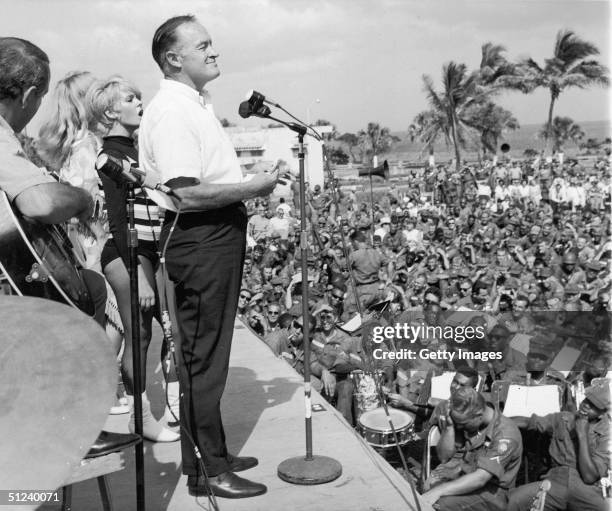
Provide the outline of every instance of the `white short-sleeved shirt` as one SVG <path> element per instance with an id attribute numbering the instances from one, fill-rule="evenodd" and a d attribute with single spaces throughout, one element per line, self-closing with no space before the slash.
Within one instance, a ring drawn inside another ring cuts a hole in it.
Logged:
<path id="1" fill-rule="evenodd" d="M 244 181 L 241 168 L 232 142 L 216 117 L 211 103 L 206 96 L 201 96 L 195 89 L 174 80 L 162 79 L 159 90 L 145 110 L 139 130 L 139 162 L 142 170 L 149 175 L 157 175 L 162 183 L 181 176 L 198 178 L 201 183 L 220 184 L 237 184 Z"/>

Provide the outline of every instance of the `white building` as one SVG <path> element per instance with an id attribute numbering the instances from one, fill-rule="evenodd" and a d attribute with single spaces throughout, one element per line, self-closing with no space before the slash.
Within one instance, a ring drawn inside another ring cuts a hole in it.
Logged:
<path id="1" fill-rule="evenodd" d="M 283 126 L 274 128 L 262 128 L 234 127 L 226 128 L 233 144 L 240 162 L 246 172 L 258 161 L 267 161 L 274 162 L 278 159 L 282 159 L 287 162 L 296 177 L 299 173 L 298 148 L 298 138 L 296 133 Z M 312 137 L 306 136 L 304 140 L 305 160 L 304 164 L 306 180 L 311 188 L 318 183 L 322 188 L 324 179 L 323 144 Z M 314 128 L 321 134 L 332 131 L 332 126 L 321 126 Z M 278 190 L 278 195 L 284 196 L 282 188 Z"/>

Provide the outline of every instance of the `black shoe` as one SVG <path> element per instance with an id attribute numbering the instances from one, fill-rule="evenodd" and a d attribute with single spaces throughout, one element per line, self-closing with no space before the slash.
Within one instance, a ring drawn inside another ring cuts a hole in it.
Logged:
<path id="1" fill-rule="evenodd" d="M 245 457 L 233 456 L 230 454 L 228 454 L 227 459 L 230 465 L 230 472 L 239 472 L 247 470 L 254 467 L 258 465 L 258 459 L 254 457 Z"/>
<path id="2" fill-rule="evenodd" d="M 103 456 L 114 452 L 119 451 L 136 444 L 140 442 L 141 440 L 139 436 L 135 434 L 127 434 L 104 431 L 102 431 L 84 458 L 91 458 Z"/>
<path id="3" fill-rule="evenodd" d="M 215 496 L 225 498 L 233 498 L 235 499 L 252 497 L 266 493 L 267 489 L 265 485 L 247 480 L 236 475 L 232 472 L 226 472 L 213 477 L 209 477 L 209 485 L 210 489 Z M 204 476 L 188 476 L 188 491 L 191 496 L 200 497 L 208 496 Z"/>

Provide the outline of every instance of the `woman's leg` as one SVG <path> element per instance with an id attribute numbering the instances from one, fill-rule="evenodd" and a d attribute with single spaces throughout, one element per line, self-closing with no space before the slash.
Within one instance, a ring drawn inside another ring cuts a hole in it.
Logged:
<path id="1" fill-rule="evenodd" d="M 106 265 L 104 272 L 115 294 L 125 333 L 125 345 L 121 365 L 124 384 L 129 398 L 133 397 L 134 389 L 134 375 L 132 359 L 133 354 L 132 337 L 131 302 L 129 274 L 122 260 L 118 258 Z M 140 318 L 141 363 L 141 388 L 143 392 L 143 432 L 145 437 L 154 441 L 178 441 L 179 435 L 161 426 L 151 414 L 150 407 L 145 391 L 146 387 L 146 357 L 152 334 L 152 320 L 156 305 L 154 298 L 147 302 L 148 308 L 143 311 L 142 300 L 139 300 Z M 141 270 L 139 274 L 139 279 L 145 278 L 153 292 L 153 297 L 155 297 L 155 282 L 151 263 L 145 258 L 140 258 Z M 130 429 L 133 429 L 133 414 L 130 423 Z"/>

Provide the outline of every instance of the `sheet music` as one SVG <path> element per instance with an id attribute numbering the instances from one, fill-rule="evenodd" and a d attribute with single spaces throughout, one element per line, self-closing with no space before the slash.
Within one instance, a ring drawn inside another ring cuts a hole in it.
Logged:
<path id="1" fill-rule="evenodd" d="M 564 346 L 554 359 L 551 364 L 551 368 L 556 370 L 562 373 L 566 377 L 577 361 L 581 354 L 580 350 L 566 346 Z"/>
<path id="2" fill-rule="evenodd" d="M 516 385 L 509 385 L 508 392 L 503 414 L 508 417 L 519 416 L 528 417 L 534 414 L 541 416 L 560 411 L 559 394 L 559 388 L 555 385 L 530 386 Z"/>
<path id="3" fill-rule="evenodd" d="M 447 400 L 450 398 L 450 385 L 454 377 L 455 372 L 445 372 L 439 376 L 435 376 L 431 378 L 431 389 L 430 398 L 434 398 L 438 399 Z"/>

